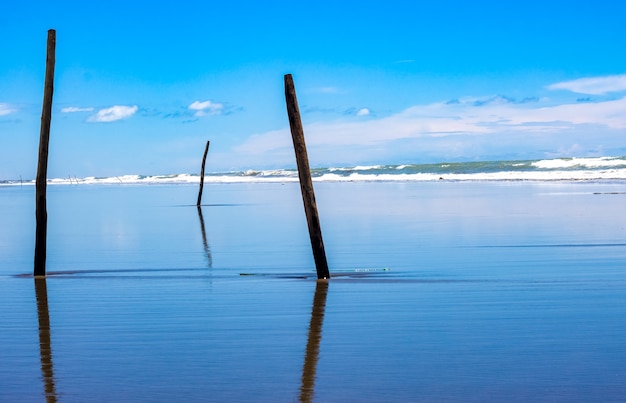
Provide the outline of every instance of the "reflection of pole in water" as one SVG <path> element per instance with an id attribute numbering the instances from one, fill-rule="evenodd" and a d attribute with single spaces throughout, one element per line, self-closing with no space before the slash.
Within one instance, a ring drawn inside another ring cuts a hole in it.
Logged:
<path id="1" fill-rule="evenodd" d="M 207 258 L 208 266 L 210 269 L 212 266 L 212 257 L 211 253 L 207 239 L 205 225 L 202 211 L 201 206 L 197 206 L 198 213 L 201 227 L 201 231 L 202 235 L 203 243 L 205 254 Z"/>
<path id="2" fill-rule="evenodd" d="M 316 370 L 319 354 L 319 349 L 322 335 L 322 331 L 328 287 L 328 280 L 318 280 L 316 286 L 309 328 L 308 340 L 302 374 L 302 382 L 300 390 L 300 402 L 309 402 L 313 401 L 316 375 Z"/>
<path id="3" fill-rule="evenodd" d="M 56 395 L 53 368 L 50 329 L 46 279 L 43 277 L 37 277 L 34 279 L 37 305 L 39 328 L 40 353 L 41 369 L 44 387 L 44 391 L 46 398 L 46 402 L 51 403 L 57 402 Z"/>

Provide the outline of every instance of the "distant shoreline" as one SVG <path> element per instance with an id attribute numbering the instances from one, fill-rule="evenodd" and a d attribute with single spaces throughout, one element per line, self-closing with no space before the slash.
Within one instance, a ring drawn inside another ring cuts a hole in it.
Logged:
<path id="1" fill-rule="evenodd" d="M 450 181 L 494 181 L 498 182 L 525 181 L 619 181 L 626 180 L 626 157 L 596 157 L 592 158 L 564 158 L 537 160 L 523 160 L 466 162 L 421 164 L 377 165 L 317 168 L 310 170 L 315 182 L 425 182 L 445 180 Z M 61 184 L 71 185 L 78 184 L 192 184 L 199 183 L 200 178 L 199 174 L 179 173 L 177 174 L 151 175 L 132 174 L 102 177 L 78 177 L 70 175 L 63 178 L 52 178 L 47 181 L 50 185 Z M 267 169 L 205 173 L 205 183 L 275 183 L 298 182 L 298 175 L 296 169 Z M 0 186 L 33 185 L 35 179 L 21 180 L 0 180 Z"/>

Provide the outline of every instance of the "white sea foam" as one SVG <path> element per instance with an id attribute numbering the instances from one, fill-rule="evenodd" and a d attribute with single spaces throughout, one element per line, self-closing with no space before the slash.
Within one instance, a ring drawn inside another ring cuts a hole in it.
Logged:
<path id="1" fill-rule="evenodd" d="M 552 171 L 548 172 L 534 171 L 509 171 L 463 174 L 444 174 L 446 175 L 432 173 L 398 174 L 387 174 L 371 175 L 358 173 L 354 173 L 348 176 L 344 176 L 333 174 L 326 174 L 312 180 L 323 182 L 418 182 L 447 180 L 450 181 L 578 181 L 601 180 L 626 180 L 626 170 L 622 169 L 615 169 L 613 170 L 591 171 Z"/>
<path id="2" fill-rule="evenodd" d="M 380 165 L 330 168 L 313 170 L 313 181 L 320 182 L 417 182 L 447 180 L 452 181 L 557 181 L 626 180 L 626 159 L 614 157 L 600 157 L 596 158 L 580 158 L 543 160 L 530 163 L 522 161 L 503 162 L 502 166 L 511 166 L 510 170 L 504 168 L 499 171 L 491 171 L 488 165 L 481 171 L 472 162 L 466 165 L 459 163 L 455 173 L 444 172 L 437 168 L 437 164 L 386 166 Z M 179 174 L 146 176 L 133 174 L 119 176 L 75 178 L 74 177 L 49 179 L 48 183 L 52 185 L 82 185 L 97 184 L 116 185 L 139 184 L 199 184 L 200 176 L 193 174 Z M 298 181 L 298 172 L 294 169 L 275 169 L 271 170 L 252 170 L 235 172 L 209 173 L 204 178 L 205 183 L 285 183 Z M 0 186 L 35 185 L 35 180 L 21 181 L 0 181 Z M 516 169 L 527 165 L 528 168 Z M 450 165 L 438 165 L 444 167 Z"/>
<path id="3" fill-rule="evenodd" d="M 599 157 L 597 158 L 582 158 L 560 159 L 554 159 L 537 161 L 530 164 L 534 167 L 542 169 L 563 169 L 580 167 L 583 168 L 594 168 L 626 166 L 626 160 L 614 157 Z"/>
<path id="4" fill-rule="evenodd" d="M 360 171 L 375 170 L 380 169 L 384 166 L 380 165 L 373 165 L 371 166 L 365 166 L 343 167 L 334 167 L 327 169 L 332 172 L 338 171 L 340 172 L 347 171 Z M 397 169 L 401 169 L 403 168 L 399 168 Z"/>
<path id="5" fill-rule="evenodd" d="M 356 166 L 352 169 L 361 171 L 372 170 L 380 169 L 383 167 L 380 165 L 375 165 L 371 166 Z"/>
<path id="6" fill-rule="evenodd" d="M 605 170 L 572 170 L 534 171 L 511 171 L 472 173 L 450 173 L 446 174 L 432 173 L 410 173 L 368 174 L 355 172 L 348 175 L 342 175 L 334 173 L 327 173 L 313 178 L 313 182 L 424 182 L 445 180 L 450 181 L 579 181 L 602 180 L 626 180 L 626 169 L 609 169 Z M 98 184 L 107 185 L 176 184 L 199 184 L 199 176 L 191 175 L 154 176 L 125 175 L 120 176 L 101 178 L 90 177 L 84 178 L 58 178 L 47 181 L 51 185 L 93 185 Z M 205 183 L 223 184 L 234 183 L 287 183 L 299 181 L 297 176 L 243 175 L 211 175 L 205 176 Z M 34 186 L 34 181 L 4 183 L 0 186 Z"/>

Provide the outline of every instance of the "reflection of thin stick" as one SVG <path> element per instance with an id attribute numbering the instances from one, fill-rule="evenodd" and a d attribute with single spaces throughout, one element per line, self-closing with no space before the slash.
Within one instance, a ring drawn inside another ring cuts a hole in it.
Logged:
<path id="1" fill-rule="evenodd" d="M 201 227 L 202 238 L 203 240 L 203 244 L 208 263 L 208 267 L 211 268 L 212 266 L 212 258 L 207 238 L 206 233 L 205 225 L 201 208 L 198 204 L 197 208 Z"/>
<path id="2" fill-rule="evenodd" d="M 50 323 L 48 305 L 46 277 L 35 277 L 35 288 L 37 303 L 39 330 L 40 353 L 41 369 L 44 387 L 44 391 L 47 403 L 54 403 L 57 401 L 55 387 L 52 358 L 51 340 L 50 333 Z"/>
<path id="3" fill-rule="evenodd" d="M 300 390 L 300 402 L 312 402 L 314 393 L 316 374 L 316 370 L 319 354 L 319 349 L 322 335 L 322 331 L 328 287 L 328 280 L 318 280 L 317 283 L 313 303 L 305 359 L 302 372 L 302 382 Z"/>

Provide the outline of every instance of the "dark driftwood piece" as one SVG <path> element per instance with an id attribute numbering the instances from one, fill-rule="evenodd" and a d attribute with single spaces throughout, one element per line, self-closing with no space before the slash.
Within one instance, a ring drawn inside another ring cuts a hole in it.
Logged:
<path id="1" fill-rule="evenodd" d="M 46 66 L 41 124 L 38 162 L 38 166 L 36 180 L 36 232 L 34 266 L 34 276 L 45 276 L 46 272 L 47 215 L 46 201 L 47 169 L 50 128 L 52 105 L 55 59 L 56 31 L 52 29 L 48 31 Z"/>
<path id="2" fill-rule="evenodd" d="M 208 153 L 210 142 L 211 141 L 207 141 L 204 152 L 201 166 L 200 181 L 199 192 L 197 202 L 197 206 L 200 206 L 202 197 L 204 180 L 205 165 L 206 159 Z"/>
<path id="3" fill-rule="evenodd" d="M 309 232 L 317 273 L 318 279 L 328 279 L 330 276 L 324 246 L 311 176 L 303 129 L 293 81 L 291 74 L 286 74 L 284 78 L 286 103 L 291 132 L 296 156 L 299 178 Z"/>

